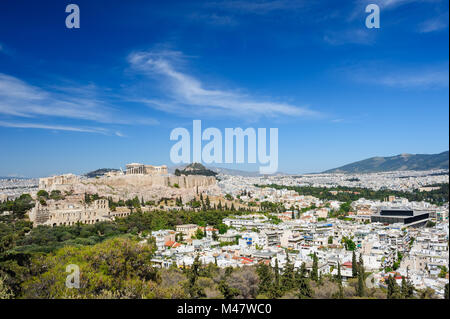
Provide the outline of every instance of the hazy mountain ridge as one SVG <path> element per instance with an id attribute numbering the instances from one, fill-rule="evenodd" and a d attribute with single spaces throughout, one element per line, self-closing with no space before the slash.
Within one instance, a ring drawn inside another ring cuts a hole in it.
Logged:
<path id="1" fill-rule="evenodd" d="M 390 171 L 421 170 L 444 169 L 449 169 L 449 150 L 438 154 L 402 154 L 390 157 L 374 157 L 352 163 L 336 168 L 325 171 L 322 173 L 368 173 Z"/>

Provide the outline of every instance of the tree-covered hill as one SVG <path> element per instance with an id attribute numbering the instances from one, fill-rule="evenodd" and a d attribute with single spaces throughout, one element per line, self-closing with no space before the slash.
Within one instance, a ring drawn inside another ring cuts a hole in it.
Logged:
<path id="1" fill-rule="evenodd" d="M 218 174 L 217 173 L 209 169 L 208 169 L 203 165 L 199 163 L 193 163 L 188 165 L 183 169 L 182 170 L 176 169 L 174 174 L 178 176 L 183 175 L 194 175 L 211 176 L 215 176 Z"/>
<path id="2" fill-rule="evenodd" d="M 91 178 L 99 177 L 104 175 L 109 172 L 115 171 L 119 171 L 119 169 L 105 168 L 100 168 L 102 169 L 97 169 L 97 170 L 86 173 L 84 176 Z"/>

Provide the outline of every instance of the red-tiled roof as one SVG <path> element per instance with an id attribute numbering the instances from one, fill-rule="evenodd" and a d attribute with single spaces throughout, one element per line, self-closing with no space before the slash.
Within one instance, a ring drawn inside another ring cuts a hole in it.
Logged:
<path id="1" fill-rule="evenodd" d="M 166 243 L 165 241 L 165 246 L 167 247 L 176 248 L 180 246 L 181 246 L 181 244 L 177 242 L 171 241 L 167 241 Z"/>
<path id="2" fill-rule="evenodd" d="M 341 265 L 348 268 L 350 268 L 352 267 L 352 262 L 346 262 Z"/>
<path id="3" fill-rule="evenodd" d="M 175 242 L 173 241 L 166 241 L 165 244 L 166 247 L 172 247 Z"/>

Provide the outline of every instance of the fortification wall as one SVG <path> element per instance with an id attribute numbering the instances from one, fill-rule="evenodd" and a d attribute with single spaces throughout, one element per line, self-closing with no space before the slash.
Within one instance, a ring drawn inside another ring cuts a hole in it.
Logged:
<path id="1" fill-rule="evenodd" d="M 160 176 L 138 175 L 126 175 L 122 176 L 105 177 L 96 179 L 90 179 L 89 182 L 95 185 L 109 185 L 113 187 L 132 186 L 139 186 L 143 187 L 154 186 L 173 187 L 177 185 L 180 188 L 208 187 L 216 184 L 216 180 L 215 177 L 209 176 L 197 176 L 193 175 L 187 176 Z"/>
<path id="2" fill-rule="evenodd" d="M 76 195 L 84 196 L 85 193 L 98 195 L 111 198 L 116 201 L 122 199 L 130 199 L 136 196 L 140 199 L 147 201 L 152 200 L 157 200 L 161 198 L 169 198 L 182 197 L 183 201 L 188 201 L 192 199 L 198 191 L 205 192 L 210 195 L 217 195 L 222 193 L 217 184 L 215 177 L 194 175 L 186 176 L 160 176 L 138 175 L 121 175 L 119 176 L 93 178 L 75 179 L 71 181 L 66 180 L 62 183 L 52 184 L 42 189 L 49 191 L 54 190 L 59 190 L 64 193 L 70 192 Z"/>

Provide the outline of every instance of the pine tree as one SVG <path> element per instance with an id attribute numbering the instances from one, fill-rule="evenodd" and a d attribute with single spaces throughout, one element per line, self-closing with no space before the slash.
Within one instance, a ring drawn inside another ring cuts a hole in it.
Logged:
<path id="1" fill-rule="evenodd" d="M 280 280 L 279 267 L 278 258 L 275 258 L 275 265 L 274 270 L 275 278 L 275 282 L 274 282 L 276 286 L 280 286 Z"/>
<path id="2" fill-rule="evenodd" d="M 227 280 L 227 278 L 229 278 L 233 271 L 233 267 L 228 267 L 225 269 L 225 273 L 218 285 L 218 289 L 222 294 L 225 299 L 232 299 L 240 294 L 239 290 L 228 285 Z"/>
<path id="3" fill-rule="evenodd" d="M 313 261 L 311 275 L 311 280 L 316 281 L 316 283 L 319 279 L 318 268 L 318 259 L 316 253 L 314 253 L 313 256 Z"/>
<path id="4" fill-rule="evenodd" d="M 357 294 L 359 297 L 363 297 L 364 295 L 364 271 L 362 269 L 364 268 L 361 268 L 361 271 L 359 271 L 357 277 L 358 277 Z"/>
<path id="5" fill-rule="evenodd" d="M 406 278 L 402 276 L 401 292 L 402 298 L 409 299 L 414 297 L 415 288 L 414 287 L 409 278 L 409 268 L 407 268 L 407 276 Z"/>
<path id="6" fill-rule="evenodd" d="M 307 277 L 307 272 L 305 263 L 303 262 L 299 270 L 298 269 L 295 276 L 295 280 L 298 287 L 298 294 L 297 294 L 300 299 L 303 299 L 312 298 L 313 294 L 312 290 L 309 284 L 309 280 Z"/>
<path id="7" fill-rule="evenodd" d="M 273 284 L 273 275 L 269 266 L 264 263 L 262 263 L 257 266 L 256 272 L 258 273 L 259 281 L 258 293 L 270 297 L 269 294 Z"/>
<path id="8" fill-rule="evenodd" d="M 292 262 L 290 261 L 288 253 L 287 254 L 287 258 L 285 267 L 283 273 L 281 277 L 282 288 L 286 291 L 288 291 L 293 288 L 294 288 L 294 266 Z"/>
<path id="9" fill-rule="evenodd" d="M 198 284 L 198 278 L 200 273 L 201 267 L 201 261 L 199 260 L 199 256 L 198 254 L 195 258 L 193 263 L 190 269 L 186 271 L 188 279 L 187 284 L 187 289 L 191 298 L 198 298 L 205 297 L 206 295 L 203 288 Z"/>
<path id="10" fill-rule="evenodd" d="M 408 299 L 407 298 L 407 293 L 408 295 L 407 289 L 408 291 L 407 286 L 407 284 L 404 276 L 402 276 L 401 288 L 401 292 L 402 298 Z"/>
<path id="11" fill-rule="evenodd" d="M 390 275 L 387 279 L 387 284 L 388 288 L 387 293 L 387 299 L 400 299 L 401 297 L 400 289 L 397 283 L 396 282 L 395 278 Z"/>
<path id="12" fill-rule="evenodd" d="M 85 192 L 84 197 L 85 204 L 88 204 L 86 205 L 90 204 L 91 200 L 91 199 L 90 195 Z"/>
<path id="13" fill-rule="evenodd" d="M 358 272 L 357 269 L 357 264 L 355 251 L 353 251 L 352 256 L 352 277 L 356 277 Z"/>
<path id="14" fill-rule="evenodd" d="M 357 293 L 359 297 L 363 297 L 364 295 L 364 274 L 365 272 L 363 263 L 362 254 L 360 254 L 359 259 L 358 268 L 358 272 L 357 277 L 358 275 L 358 280 Z"/>
<path id="15" fill-rule="evenodd" d="M 283 290 L 281 286 L 280 274 L 279 263 L 278 265 L 278 260 L 279 259 L 275 258 L 275 267 L 271 268 L 274 274 L 274 278 L 272 286 L 270 288 L 270 292 L 269 294 L 270 298 L 278 298 L 282 296 L 283 296 Z"/>
<path id="16" fill-rule="evenodd" d="M 337 297 L 340 299 L 344 298 L 343 287 L 342 282 L 341 269 L 339 261 L 338 263 L 337 278 L 338 288 L 339 288 Z"/>
<path id="17" fill-rule="evenodd" d="M 240 291 L 237 289 L 229 286 L 226 280 L 227 279 L 223 279 L 219 282 L 218 287 L 218 289 L 222 294 L 225 300 L 226 299 L 232 299 L 237 296 L 239 295 Z"/>

